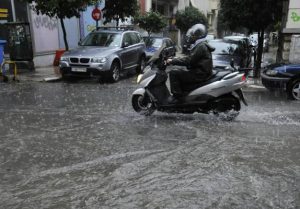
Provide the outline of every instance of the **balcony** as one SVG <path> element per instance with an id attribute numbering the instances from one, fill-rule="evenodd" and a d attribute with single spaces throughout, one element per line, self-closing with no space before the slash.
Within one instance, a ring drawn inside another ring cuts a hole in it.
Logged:
<path id="1" fill-rule="evenodd" d="M 210 8 L 212 10 L 218 10 L 219 4 L 219 0 L 209 0 Z"/>

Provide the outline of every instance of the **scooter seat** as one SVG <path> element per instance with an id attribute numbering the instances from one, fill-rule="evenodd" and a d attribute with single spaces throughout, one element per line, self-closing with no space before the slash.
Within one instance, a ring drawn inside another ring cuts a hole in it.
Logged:
<path id="1" fill-rule="evenodd" d="M 198 88 L 209 84 L 222 79 L 222 78 L 231 73 L 230 71 L 217 71 L 213 70 L 213 72 L 211 76 L 206 80 L 204 82 L 198 83 L 194 83 L 184 84 L 183 89 L 185 93 L 188 93 Z"/>

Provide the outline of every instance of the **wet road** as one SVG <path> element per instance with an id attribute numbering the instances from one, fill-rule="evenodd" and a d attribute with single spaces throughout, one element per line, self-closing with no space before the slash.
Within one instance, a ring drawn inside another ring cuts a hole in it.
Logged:
<path id="1" fill-rule="evenodd" d="M 234 122 L 223 122 L 209 115 L 196 114 L 192 115 L 156 113 L 148 118 L 138 115 L 132 110 L 129 95 L 137 88 L 132 77 L 115 84 L 100 85 L 92 81 L 84 81 L 76 83 L 36 83 L 22 82 L 18 84 L 0 84 L 0 208 L 20 208 L 24 209 L 41 208 L 65 209 L 72 208 L 124 208 L 128 209 L 191 208 L 300 208 L 300 103 L 295 101 L 287 101 L 284 94 L 272 93 L 263 90 L 247 89 L 245 93 L 249 103 L 248 107 L 242 106 L 241 113 Z"/>

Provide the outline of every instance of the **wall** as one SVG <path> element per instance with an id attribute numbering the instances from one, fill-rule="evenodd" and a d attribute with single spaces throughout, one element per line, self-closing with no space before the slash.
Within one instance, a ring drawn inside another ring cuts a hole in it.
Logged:
<path id="1" fill-rule="evenodd" d="M 300 59 L 300 35 L 293 35 L 291 39 L 290 52 L 289 57 L 289 61 L 292 63 L 299 63 Z"/>
<path id="2" fill-rule="evenodd" d="M 300 1 L 298 0 L 290 0 L 288 16 L 286 27 L 288 29 L 294 29 L 296 31 L 300 32 Z"/>
<path id="3" fill-rule="evenodd" d="M 290 0 L 289 2 L 289 6 L 287 19 L 286 26 L 283 30 L 284 36 L 283 58 L 285 62 L 299 63 L 300 57 L 300 1 L 298 0 Z"/>
<path id="4" fill-rule="evenodd" d="M 58 49 L 59 49 L 59 35 L 58 37 L 59 31 L 58 33 L 59 28 L 57 19 L 52 19 L 47 16 L 43 15 L 38 15 L 32 10 L 30 10 L 31 28 L 31 29 L 33 40 L 34 62 L 36 67 L 52 65 L 54 57 L 54 51 Z"/>
<path id="5" fill-rule="evenodd" d="M 73 49 L 77 47 L 80 39 L 80 34 L 79 19 L 75 17 L 74 17 L 70 19 L 65 19 L 64 22 L 65 27 L 67 35 L 68 45 L 69 45 L 69 49 Z M 64 41 L 63 38 L 63 33 L 60 22 L 59 23 L 59 48 L 64 49 L 65 47 Z"/>

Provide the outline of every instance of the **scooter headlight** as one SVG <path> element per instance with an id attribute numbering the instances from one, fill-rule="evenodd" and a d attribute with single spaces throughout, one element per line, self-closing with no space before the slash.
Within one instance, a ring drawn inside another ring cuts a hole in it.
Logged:
<path id="1" fill-rule="evenodd" d="M 139 74 L 137 78 L 137 83 L 139 84 L 141 82 L 143 74 Z"/>

